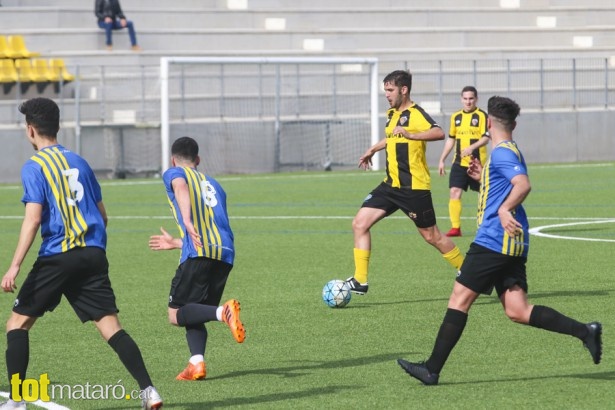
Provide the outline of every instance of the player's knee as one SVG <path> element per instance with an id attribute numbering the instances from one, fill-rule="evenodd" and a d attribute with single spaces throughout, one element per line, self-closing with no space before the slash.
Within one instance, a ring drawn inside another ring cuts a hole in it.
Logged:
<path id="1" fill-rule="evenodd" d="M 512 321 L 516 323 L 523 324 L 527 324 L 528 320 L 527 316 L 525 312 L 517 309 L 507 309 L 505 312 L 508 318 Z"/>
<path id="2" fill-rule="evenodd" d="M 177 313 L 178 309 L 171 309 L 171 307 L 168 311 L 168 317 L 169 323 L 175 326 L 178 326 L 177 319 Z"/>
<path id="3" fill-rule="evenodd" d="M 435 227 L 422 229 L 420 231 L 422 236 L 427 243 L 433 246 L 437 246 L 439 242 L 442 238 L 442 236 L 438 230 Z"/>
<path id="4" fill-rule="evenodd" d="M 12 330 L 21 329 L 26 330 L 30 330 L 36 319 L 37 318 L 32 318 L 24 315 L 12 314 L 9 318 L 6 323 L 6 331 L 8 332 Z"/>
<path id="5" fill-rule="evenodd" d="M 369 226 L 363 219 L 355 217 L 352 222 L 352 226 L 353 232 L 357 233 L 357 232 L 361 233 L 365 232 L 369 230 Z"/>

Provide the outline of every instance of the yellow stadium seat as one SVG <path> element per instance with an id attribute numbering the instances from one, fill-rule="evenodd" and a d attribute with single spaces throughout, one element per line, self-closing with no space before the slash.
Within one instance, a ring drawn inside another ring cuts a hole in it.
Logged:
<path id="1" fill-rule="evenodd" d="M 17 72 L 12 59 L 0 59 L 0 83 L 3 86 L 4 94 L 8 94 L 11 90 L 13 86 L 17 83 L 18 79 Z"/>
<path id="2" fill-rule="evenodd" d="M 56 80 L 53 81 L 59 81 L 60 77 L 64 83 L 67 83 L 75 80 L 75 76 L 69 73 L 66 67 L 65 63 L 63 59 L 49 59 L 49 66 L 54 73 Z"/>
<path id="3" fill-rule="evenodd" d="M 12 58 L 13 56 L 12 50 L 10 48 L 6 37 L 2 35 L 0 35 L 0 58 Z"/>
<path id="4" fill-rule="evenodd" d="M 52 82 L 56 81 L 60 81 L 56 71 L 51 68 L 48 64 L 47 59 L 32 59 L 31 62 L 32 68 L 37 78 L 44 78 L 48 81 Z"/>
<path id="5" fill-rule="evenodd" d="M 10 57 L 17 58 L 28 58 L 40 56 L 40 53 L 36 52 L 32 52 L 26 47 L 24 38 L 20 35 L 10 35 L 8 38 L 8 46 L 11 51 L 13 55 Z"/>
<path id="6" fill-rule="evenodd" d="M 22 92 L 26 92 L 29 87 L 32 83 L 36 83 L 39 93 L 42 93 L 47 85 L 50 81 L 43 75 L 41 75 L 38 71 L 34 69 L 30 59 L 15 59 L 15 67 L 17 71 L 18 77 L 21 84 L 21 88 Z"/>

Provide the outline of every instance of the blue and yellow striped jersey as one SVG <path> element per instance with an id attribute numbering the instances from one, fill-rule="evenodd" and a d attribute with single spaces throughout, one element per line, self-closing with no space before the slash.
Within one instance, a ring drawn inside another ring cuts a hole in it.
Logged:
<path id="1" fill-rule="evenodd" d="M 229 264 L 233 264 L 235 254 L 233 233 L 230 227 L 226 204 L 226 194 L 221 185 L 214 179 L 192 168 L 186 167 L 171 167 L 164 173 L 163 178 L 170 206 L 179 229 L 183 244 L 180 257 L 180 264 L 184 262 L 187 258 L 204 257 L 223 261 Z M 187 232 L 182 220 L 180 210 L 172 186 L 172 181 L 177 178 L 181 178 L 186 181 L 190 193 L 191 209 L 192 214 L 190 218 L 201 238 L 203 248 L 196 248 Z"/>
<path id="2" fill-rule="evenodd" d="M 512 212 L 516 220 L 522 224 L 522 233 L 514 237 L 510 237 L 502 228 L 498 214 L 498 210 L 512 189 L 511 179 L 517 175 L 527 175 L 527 168 L 523 156 L 514 141 L 507 141 L 499 144 L 493 149 L 489 158 L 483 169 L 481 176 L 481 185 L 478 202 L 478 214 L 477 218 L 478 230 L 474 242 L 496 252 L 506 255 L 527 257 L 529 246 L 529 225 L 525 211 L 521 204 Z"/>
<path id="3" fill-rule="evenodd" d="M 427 131 L 434 127 L 438 127 L 437 123 L 417 104 L 413 104 L 407 109 L 402 111 L 392 108 L 387 111 L 387 121 L 385 126 L 386 144 L 386 175 L 384 182 L 395 188 L 405 187 L 415 190 L 430 190 L 430 176 L 426 159 L 426 141 L 409 140 L 400 134 L 392 134 L 395 127 L 400 126 L 410 133 L 418 133 Z"/>
<path id="4" fill-rule="evenodd" d="M 105 249 L 107 240 L 105 223 L 97 205 L 102 199 L 101 189 L 91 168 L 83 158 L 60 145 L 55 145 L 40 150 L 27 161 L 22 168 L 21 175 L 24 192 L 22 203 L 37 203 L 43 206 L 41 226 L 42 243 L 38 256 L 49 256 L 65 252 L 74 248 L 94 246 Z"/>

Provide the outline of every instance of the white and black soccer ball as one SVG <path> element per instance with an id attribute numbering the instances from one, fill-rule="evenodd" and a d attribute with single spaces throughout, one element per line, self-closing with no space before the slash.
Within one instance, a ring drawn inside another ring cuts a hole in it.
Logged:
<path id="1" fill-rule="evenodd" d="M 330 281 L 323 287 L 322 296 L 323 301 L 330 307 L 335 308 L 340 308 L 346 306 L 350 302 L 351 298 L 350 286 L 346 282 L 342 280 L 335 279 Z"/>

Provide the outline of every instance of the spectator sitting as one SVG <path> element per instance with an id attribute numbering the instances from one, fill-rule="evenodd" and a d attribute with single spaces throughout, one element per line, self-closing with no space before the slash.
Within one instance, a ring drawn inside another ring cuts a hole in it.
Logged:
<path id="1" fill-rule="evenodd" d="M 98 18 L 98 26 L 103 29 L 105 29 L 106 35 L 106 44 L 107 50 L 112 51 L 112 30 L 119 30 L 124 28 L 128 28 L 129 35 L 133 52 L 142 50 L 137 44 L 136 34 L 134 28 L 133 22 L 127 19 L 123 13 L 120 5 L 119 0 L 96 0 L 95 5 L 95 13 Z"/>

